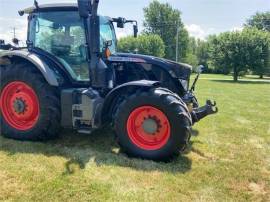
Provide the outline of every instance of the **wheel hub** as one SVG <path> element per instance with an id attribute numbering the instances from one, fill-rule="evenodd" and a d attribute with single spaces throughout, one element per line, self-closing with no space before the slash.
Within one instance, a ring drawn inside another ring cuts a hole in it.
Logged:
<path id="1" fill-rule="evenodd" d="M 167 142 L 170 136 L 170 123 L 166 115 L 162 111 L 157 108 L 150 106 L 143 106 L 135 109 L 129 116 L 127 123 L 127 127 L 128 135 L 132 142 L 137 146 L 143 149 L 148 150 L 154 150 L 162 148 Z"/>
<path id="2" fill-rule="evenodd" d="M 149 116 L 147 119 L 146 117 L 142 125 L 143 130 L 147 133 L 151 135 L 155 135 L 155 133 L 158 133 L 160 128 L 163 127 L 160 124 L 160 120 L 156 117 L 155 116 L 153 117 Z"/>
<path id="3" fill-rule="evenodd" d="M 27 109 L 26 110 L 27 106 L 25 102 L 22 98 L 16 98 L 13 104 L 14 111 L 18 114 L 24 114 L 24 113 Z"/>

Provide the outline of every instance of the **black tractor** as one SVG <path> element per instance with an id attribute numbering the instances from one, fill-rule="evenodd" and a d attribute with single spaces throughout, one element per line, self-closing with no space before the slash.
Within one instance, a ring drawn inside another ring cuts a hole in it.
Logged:
<path id="1" fill-rule="evenodd" d="M 195 84 L 199 76 L 200 70 L 193 84 L 189 89 L 189 83 L 191 72 L 191 66 L 184 64 L 150 56 L 135 54 L 117 53 L 117 43 L 114 25 L 122 29 L 126 23 L 132 23 L 134 28 L 134 34 L 136 38 L 138 31 L 137 22 L 120 18 L 112 18 L 97 15 L 99 0 L 78 0 L 78 4 L 52 4 L 40 5 L 35 1 L 34 6 L 18 12 L 20 16 L 28 14 L 28 28 L 27 47 L 22 47 L 7 45 L 2 41 L 0 48 L 1 86 L 0 106 L 1 110 L 1 135 L 18 140 L 40 141 L 57 137 L 61 128 L 69 128 L 79 132 L 88 134 L 107 125 L 111 126 L 116 134 L 116 138 L 122 150 L 130 156 L 154 160 L 169 160 L 185 148 L 190 139 L 192 125 L 208 115 L 218 112 L 214 102 L 208 101 L 205 106 L 200 107 L 194 94 Z"/>

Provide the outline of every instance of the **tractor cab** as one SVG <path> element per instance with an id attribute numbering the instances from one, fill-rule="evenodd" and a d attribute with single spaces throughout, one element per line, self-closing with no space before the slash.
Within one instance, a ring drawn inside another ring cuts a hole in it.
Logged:
<path id="1" fill-rule="evenodd" d="M 79 16 L 77 4 L 53 4 L 51 5 L 42 5 L 37 9 L 33 7 L 24 10 L 23 13 L 29 14 L 29 29 L 27 43 L 31 45 L 32 47 L 41 49 L 55 56 L 65 67 L 74 80 L 81 81 L 89 81 L 89 73 L 88 68 L 86 43 L 85 28 L 82 18 Z M 100 16 L 100 53 L 104 50 L 105 46 L 109 43 L 108 48 L 113 55 L 116 51 L 116 37 L 112 19 L 108 17 Z"/>

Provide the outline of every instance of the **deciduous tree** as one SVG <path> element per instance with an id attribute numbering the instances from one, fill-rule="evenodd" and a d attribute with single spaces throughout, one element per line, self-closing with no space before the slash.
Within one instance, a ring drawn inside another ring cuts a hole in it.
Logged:
<path id="1" fill-rule="evenodd" d="M 226 32 L 221 34 L 217 36 L 212 36 L 208 39 L 211 46 L 210 53 L 211 55 L 211 59 L 214 63 L 215 67 L 225 71 L 233 71 L 234 81 L 237 81 L 240 72 L 245 72 L 248 70 L 252 70 L 262 76 L 269 68 L 269 51 L 270 45 L 269 38 L 269 33 L 255 29 L 244 29 L 241 33 L 240 31 L 232 32 Z"/>
<path id="2" fill-rule="evenodd" d="M 138 53 L 147 55 L 151 55 L 159 57 L 164 57 L 165 53 L 165 46 L 162 40 L 158 35 L 154 35 L 150 34 L 149 35 L 145 34 L 141 35 L 139 35 L 138 38 L 135 38 L 131 36 L 123 38 L 120 39 L 118 43 L 118 51 L 123 52 L 127 52 Z"/>
<path id="3" fill-rule="evenodd" d="M 176 44 L 177 30 L 179 31 L 178 38 L 179 55 L 179 59 L 183 59 L 186 56 L 188 47 L 188 33 L 184 26 L 184 25 L 181 19 L 181 13 L 178 9 L 173 9 L 172 6 L 167 3 L 161 3 L 156 0 L 150 3 L 148 7 L 144 8 L 144 25 L 146 33 L 156 34 L 160 36 L 164 42 L 165 46 L 165 57 L 169 59 L 175 60 L 176 56 Z"/>
<path id="4" fill-rule="evenodd" d="M 270 32 L 270 11 L 266 12 L 258 12 L 247 20 L 247 22 L 245 26 L 248 27 L 257 28 L 257 29 Z"/>

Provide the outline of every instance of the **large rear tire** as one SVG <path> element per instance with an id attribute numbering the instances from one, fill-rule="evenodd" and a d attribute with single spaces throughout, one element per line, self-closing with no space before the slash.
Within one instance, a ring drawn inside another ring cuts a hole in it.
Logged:
<path id="1" fill-rule="evenodd" d="M 56 88 L 49 85 L 40 73 L 35 67 L 29 64 L 21 63 L 23 64 L 14 64 L 5 67 L 1 67 L 0 106 L 1 111 L 0 115 L 1 133 L 3 136 L 19 140 L 30 140 L 34 141 L 51 139 L 57 137 L 60 127 L 60 103 L 59 94 Z"/>
<path id="2" fill-rule="evenodd" d="M 177 95 L 166 89 L 160 88 L 155 88 L 148 91 L 139 91 L 125 99 L 119 106 L 115 116 L 114 125 L 118 141 L 123 151 L 125 152 L 130 156 L 159 161 L 167 161 L 178 155 L 186 146 L 188 144 L 190 136 L 190 131 L 192 123 L 190 115 L 186 106 L 181 99 Z"/>

